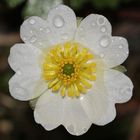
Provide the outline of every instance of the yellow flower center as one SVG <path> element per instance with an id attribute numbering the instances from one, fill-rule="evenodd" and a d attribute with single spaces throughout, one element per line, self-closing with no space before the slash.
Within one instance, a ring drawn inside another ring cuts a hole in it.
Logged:
<path id="1" fill-rule="evenodd" d="M 53 46 L 51 50 L 45 54 L 44 60 L 42 68 L 42 75 L 44 79 L 48 82 L 48 88 L 52 90 L 52 92 L 60 92 L 60 93 L 63 97 L 67 95 L 70 97 L 79 97 L 81 92 L 82 93 L 86 93 L 87 89 L 91 88 L 93 83 L 92 82 L 96 80 L 96 70 L 95 72 L 96 64 L 93 58 L 94 58 L 93 54 L 86 48 L 85 49 L 82 45 L 75 42 L 66 42 L 66 43 Z"/>

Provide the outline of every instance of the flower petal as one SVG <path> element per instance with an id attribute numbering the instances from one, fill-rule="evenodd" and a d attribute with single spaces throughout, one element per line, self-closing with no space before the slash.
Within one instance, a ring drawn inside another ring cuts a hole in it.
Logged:
<path id="1" fill-rule="evenodd" d="M 25 20 L 21 26 L 20 31 L 20 35 L 23 41 L 27 44 L 32 44 L 33 46 L 40 47 L 40 48 L 43 47 L 49 46 L 51 43 L 49 36 L 50 35 L 50 31 L 49 26 L 46 21 L 40 18 L 41 17 L 34 16 L 32 17 L 31 17 Z"/>
<path id="2" fill-rule="evenodd" d="M 49 90 L 47 90 L 46 93 L 43 94 L 38 100 L 36 104 L 36 106 L 34 112 L 35 121 L 40 124 L 47 130 L 51 130 L 57 127 L 61 124 L 62 119 L 63 103 L 63 99 L 59 94 L 51 93 L 51 91 Z"/>
<path id="3" fill-rule="evenodd" d="M 63 110 L 63 124 L 66 128 L 69 133 L 73 135 L 81 135 L 87 132 L 90 127 L 92 123 L 89 119 L 81 104 L 80 100 L 75 98 L 71 99 L 72 98 L 66 98 L 68 99 L 64 99 Z"/>
<path id="4" fill-rule="evenodd" d="M 95 14 L 92 14 L 86 17 L 86 18 L 82 20 L 77 31 L 75 38 L 75 40 L 84 45 L 87 47 L 88 47 L 96 53 L 99 54 L 100 48 L 101 50 L 100 43 L 101 39 L 105 37 L 105 38 L 110 39 L 111 35 L 111 26 L 109 22 L 104 16 Z"/>
<path id="5" fill-rule="evenodd" d="M 77 26 L 76 17 L 74 12 L 73 11 L 73 10 L 66 6 L 62 5 L 58 5 L 58 6 L 54 8 L 51 10 L 50 11 L 48 15 L 47 21 L 44 20 L 39 17 L 33 16 L 24 21 L 24 23 L 22 24 L 20 32 L 21 32 L 21 37 L 25 43 L 32 44 L 35 46 L 40 47 L 46 47 L 59 43 L 61 43 L 68 40 L 72 40 L 74 36 Z"/>
<path id="6" fill-rule="evenodd" d="M 51 38 L 54 43 L 54 44 L 59 43 L 60 43 L 71 40 L 75 37 L 74 36 L 77 26 L 77 22 L 75 14 L 73 10 L 67 6 L 63 5 L 58 5 L 58 6 L 51 10 L 50 11 L 48 15 L 47 22 L 48 22 L 53 33 Z"/>
<path id="7" fill-rule="evenodd" d="M 68 132 L 72 134 L 73 135 L 81 135 L 83 134 L 88 130 L 91 125 L 91 123 L 85 113 L 80 103 L 79 99 L 72 99 L 68 97 L 62 98 L 59 94 L 51 93 L 51 91 L 47 91 L 46 93 L 41 96 L 37 102 L 34 113 L 35 118 L 36 122 L 41 124 L 45 129 L 49 130 L 53 129 L 57 127 L 61 124 L 65 126 Z"/>
<path id="8" fill-rule="evenodd" d="M 89 48 L 92 51 L 103 59 L 105 64 L 109 67 L 114 67 L 123 63 L 128 56 L 128 44 L 126 39 L 121 37 L 111 37 L 111 26 L 109 22 L 104 16 L 91 14 L 92 15 L 87 16 L 81 23 L 77 31 L 75 38 L 75 40 Z"/>
<path id="9" fill-rule="evenodd" d="M 47 83 L 46 85 L 45 81 L 41 80 L 41 78 L 40 69 L 35 68 L 37 69 L 32 68 L 34 69 L 29 68 L 27 71 L 27 69 L 23 72 L 21 73 L 17 72 L 9 81 L 9 89 L 12 96 L 16 99 L 24 101 L 36 98 L 37 97 L 43 93 L 46 89 L 47 87 Z"/>
<path id="10" fill-rule="evenodd" d="M 133 85 L 131 81 L 127 76 L 120 72 L 115 70 L 111 70 L 111 69 L 107 71 L 106 70 L 104 77 L 106 87 L 113 101 L 113 102 L 118 103 L 123 103 L 129 101 L 132 96 Z"/>
<path id="11" fill-rule="evenodd" d="M 23 71 L 23 73 L 25 69 L 31 67 L 35 67 L 35 68 L 39 66 L 39 58 L 41 54 L 41 51 L 38 49 L 30 45 L 26 46 L 28 45 L 22 44 L 17 44 L 15 45 L 11 48 L 10 53 L 8 60 L 9 64 L 14 71 Z"/>
<path id="12" fill-rule="evenodd" d="M 112 36 L 112 41 L 109 47 L 105 48 L 103 48 L 100 52 L 103 57 L 104 55 L 103 59 L 104 63 L 109 67 L 112 68 L 121 64 L 125 61 L 128 56 L 128 52 L 129 52 L 128 48 L 128 44 L 126 39 L 122 37 L 120 37 L 114 36 L 113 38 Z"/>
<path id="13" fill-rule="evenodd" d="M 84 109 L 91 121 L 95 124 L 100 125 L 104 125 L 114 120 L 115 116 L 116 116 L 116 112 L 114 104 L 110 99 L 106 91 L 105 87 L 101 86 L 94 85 L 95 88 L 93 88 L 85 95 L 81 97 L 81 103 Z"/>

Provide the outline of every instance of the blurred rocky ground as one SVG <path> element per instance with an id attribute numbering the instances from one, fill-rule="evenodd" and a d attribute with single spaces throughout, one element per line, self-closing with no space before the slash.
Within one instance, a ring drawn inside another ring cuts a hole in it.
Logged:
<path id="1" fill-rule="evenodd" d="M 132 98 L 129 102 L 122 104 L 116 105 L 117 109 L 117 116 L 115 120 L 109 124 L 105 126 L 101 127 L 93 125 L 90 129 L 85 135 L 78 137 L 74 137 L 67 133 L 65 129 L 61 126 L 58 128 L 49 132 L 45 131 L 42 127 L 34 122 L 33 113 L 32 109 L 29 106 L 28 102 L 24 102 L 18 101 L 12 98 L 9 93 L 8 86 L 8 81 L 14 73 L 10 68 L 8 64 L 7 60 L 9 53 L 10 47 L 16 43 L 21 41 L 19 35 L 19 27 L 23 20 L 21 13 L 23 7 L 23 3 L 17 7 L 12 9 L 7 7 L 0 4 L 0 140 L 36 140 L 40 139 L 43 140 L 64 139 L 71 139 L 76 140 L 80 139 L 109 140 L 140 140 L 140 6 L 136 4 L 131 3 L 127 5 L 122 5 L 118 8 L 114 10 L 106 9 L 98 10 L 88 4 L 80 10 L 75 10 L 78 16 L 85 16 L 91 13 L 97 13 L 105 15 L 111 22 L 113 27 L 113 35 L 123 36 L 127 38 L 130 46 L 130 54 L 128 58 L 124 64 L 128 71 L 126 73 L 132 80 L 134 84 L 134 93 Z"/>

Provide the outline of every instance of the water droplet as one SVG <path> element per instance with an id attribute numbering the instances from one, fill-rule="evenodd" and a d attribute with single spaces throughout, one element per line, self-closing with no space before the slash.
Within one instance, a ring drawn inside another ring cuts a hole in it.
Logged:
<path id="1" fill-rule="evenodd" d="M 87 128 L 83 128 L 83 131 L 86 132 L 87 130 Z"/>
<path id="2" fill-rule="evenodd" d="M 100 16 L 99 16 L 97 21 L 98 25 L 102 25 L 106 22 L 105 21 L 104 17 Z"/>
<path id="3" fill-rule="evenodd" d="M 50 29 L 48 27 L 45 29 L 47 34 L 48 33 L 50 32 Z"/>
<path id="4" fill-rule="evenodd" d="M 122 40 L 121 36 L 120 38 L 119 36 L 119 40 Z"/>
<path id="5" fill-rule="evenodd" d="M 102 52 L 100 55 L 101 58 L 104 58 L 104 54 Z"/>
<path id="6" fill-rule="evenodd" d="M 34 19 L 30 19 L 29 22 L 29 23 L 33 25 L 34 23 L 35 25 L 35 20 Z"/>
<path id="7" fill-rule="evenodd" d="M 90 25 L 95 26 L 95 22 L 91 22 L 93 23 Z"/>
<path id="8" fill-rule="evenodd" d="M 100 45 L 103 47 L 105 47 L 109 46 L 110 42 L 110 37 L 108 36 L 103 36 L 100 41 Z"/>
<path id="9" fill-rule="evenodd" d="M 128 50 L 126 53 L 127 54 L 129 54 Z"/>
<path id="10" fill-rule="evenodd" d="M 67 128 L 72 134 L 74 132 L 74 128 L 73 125 L 69 125 Z"/>
<path id="11" fill-rule="evenodd" d="M 121 54 L 116 54 L 117 57 L 121 56 L 119 55 Z"/>
<path id="12" fill-rule="evenodd" d="M 25 91 L 26 90 L 21 87 L 15 87 L 14 90 L 17 96 L 18 95 L 20 97 L 25 96 L 26 91 L 25 93 Z"/>
<path id="13" fill-rule="evenodd" d="M 55 16 L 53 21 L 55 26 L 58 28 L 62 27 L 64 24 L 64 20 L 60 15 L 56 15 L 58 16 Z"/>
<path id="14" fill-rule="evenodd" d="M 66 33 L 62 35 L 62 37 L 65 41 L 66 40 L 68 39 L 68 35 Z"/>
<path id="15" fill-rule="evenodd" d="M 104 32 L 102 33 L 106 32 L 106 27 L 104 26 L 101 27 L 101 32 Z"/>
<path id="16" fill-rule="evenodd" d="M 85 30 L 81 27 L 81 28 L 78 29 L 81 31 Z"/>
<path id="17" fill-rule="evenodd" d="M 31 35 L 33 32 L 31 29 L 30 31 Z"/>
<path id="18" fill-rule="evenodd" d="M 23 37 L 23 41 L 26 41 L 27 40 L 26 37 Z"/>
<path id="19" fill-rule="evenodd" d="M 83 100 L 85 98 L 82 96 L 81 95 L 80 100 Z"/>
<path id="20" fill-rule="evenodd" d="M 16 73 L 19 75 L 21 75 L 21 71 L 19 69 Z"/>
<path id="21" fill-rule="evenodd" d="M 42 42 L 39 42 L 39 45 L 42 45 Z"/>
<path id="22" fill-rule="evenodd" d="M 122 49 L 124 47 L 121 45 L 119 45 L 119 48 Z"/>
<path id="23" fill-rule="evenodd" d="M 36 41 L 36 37 L 34 36 L 32 36 L 30 40 L 31 43 L 34 43 Z"/>
<path id="24" fill-rule="evenodd" d="M 131 92 L 131 88 L 128 86 L 124 86 L 120 91 L 120 93 L 125 94 L 129 94 Z"/>
<path id="25" fill-rule="evenodd" d="M 40 28 L 40 31 L 43 31 L 43 28 Z"/>

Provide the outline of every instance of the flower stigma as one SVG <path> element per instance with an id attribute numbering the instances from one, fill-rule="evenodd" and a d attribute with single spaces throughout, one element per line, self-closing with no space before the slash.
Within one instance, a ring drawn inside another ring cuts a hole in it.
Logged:
<path id="1" fill-rule="evenodd" d="M 96 64 L 94 60 L 94 56 L 88 49 L 84 47 L 80 44 L 75 42 L 66 42 L 63 44 L 59 44 L 52 47 L 53 48 L 48 51 L 50 52 L 45 53 L 44 61 L 42 67 L 42 74 L 43 78 L 48 84 L 48 88 L 52 90 L 52 92 L 60 92 L 61 96 L 63 97 L 67 95 L 67 96 L 72 97 L 79 97 L 81 93 L 86 93 L 88 88 L 89 90 L 92 86 L 92 82 L 96 80 Z"/>

